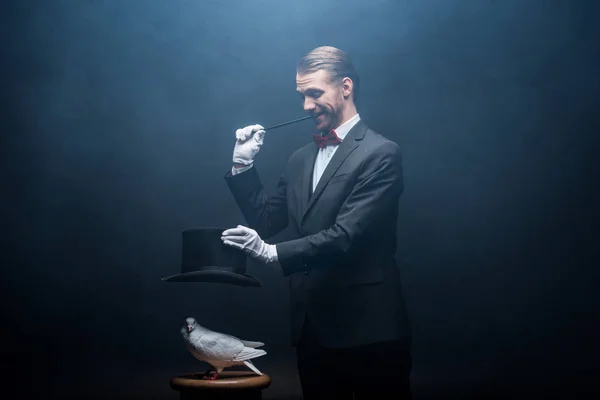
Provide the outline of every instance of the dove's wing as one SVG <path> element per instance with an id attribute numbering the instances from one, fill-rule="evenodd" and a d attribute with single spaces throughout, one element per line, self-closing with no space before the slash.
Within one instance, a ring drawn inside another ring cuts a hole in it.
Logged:
<path id="1" fill-rule="evenodd" d="M 249 347 L 244 347 L 240 353 L 234 358 L 234 361 L 243 361 L 248 360 L 262 356 L 266 354 L 266 351 Z"/>
<path id="2" fill-rule="evenodd" d="M 253 348 L 257 348 L 263 346 L 265 345 L 263 344 L 265 343 L 252 341 L 240 340 L 244 346 Z"/>
<path id="3" fill-rule="evenodd" d="M 244 346 L 242 342 L 230 336 L 215 332 L 207 332 L 198 337 L 194 344 L 198 351 L 202 352 L 207 358 L 217 360 L 233 360 L 244 350 Z"/>
<path id="4" fill-rule="evenodd" d="M 251 341 L 243 340 L 239 338 L 232 335 L 226 334 L 222 334 L 230 337 L 240 341 L 244 346 L 248 347 L 257 348 L 265 345 L 264 344 L 264 343 L 256 341 Z"/>

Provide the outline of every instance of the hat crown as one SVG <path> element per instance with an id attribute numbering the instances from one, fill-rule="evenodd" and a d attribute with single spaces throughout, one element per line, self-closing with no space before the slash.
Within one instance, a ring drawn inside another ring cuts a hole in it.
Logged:
<path id="1" fill-rule="evenodd" d="M 183 273 L 201 270 L 228 270 L 237 273 L 245 273 L 245 269 L 246 255 L 240 250 L 222 243 L 221 236 L 224 229 L 216 228 L 194 228 L 182 231 L 182 253 L 181 268 Z"/>
<path id="2" fill-rule="evenodd" d="M 163 281 L 172 282 L 206 282 L 230 284 L 234 285 L 260 287 L 260 282 L 246 272 L 246 254 L 241 250 L 223 243 L 221 239 L 224 228 L 208 228 L 195 228 L 187 229 L 182 232 L 182 244 L 181 273 L 162 278 Z"/>

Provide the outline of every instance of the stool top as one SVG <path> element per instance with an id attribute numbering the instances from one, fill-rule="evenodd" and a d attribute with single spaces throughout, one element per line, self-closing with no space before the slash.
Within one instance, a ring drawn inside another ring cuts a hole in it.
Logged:
<path id="1" fill-rule="evenodd" d="M 206 379 L 202 379 L 204 373 L 192 373 L 171 377 L 170 384 L 173 389 L 177 391 L 195 389 L 195 390 L 210 389 L 262 389 L 266 388 L 270 385 L 271 381 L 270 377 L 266 374 L 260 375 L 250 371 L 223 371 L 218 379 L 212 380 Z"/>

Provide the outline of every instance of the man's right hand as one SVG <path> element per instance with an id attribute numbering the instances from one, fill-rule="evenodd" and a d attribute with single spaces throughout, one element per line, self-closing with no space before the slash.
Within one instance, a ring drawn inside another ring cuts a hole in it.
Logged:
<path id="1" fill-rule="evenodd" d="M 263 143 L 265 131 L 261 125 L 250 125 L 236 131 L 236 141 L 233 153 L 233 159 L 234 167 L 239 168 L 252 164 L 256 155 L 260 150 Z"/>

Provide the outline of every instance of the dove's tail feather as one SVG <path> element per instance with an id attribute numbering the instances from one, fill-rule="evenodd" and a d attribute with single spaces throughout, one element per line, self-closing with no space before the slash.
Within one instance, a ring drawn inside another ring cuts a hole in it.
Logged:
<path id="1" fill-rule="evenodd" d="M 244 349 L 235 357 L 234 361 L 243 361 L 259 357 L 267 354 L 265 350 L 260 349 L 256 349 L 248 347 L 244 347 Z"/>
<path id="2" fill-rule="evenodd" d="M 245 365 L 259 375 L 263 375 L 262 372 L 259 371 L 250 360 L 247 360 L 243 361 Z"/>
<path id="3" fill-rule="evenodd" d="M 260 347 L 265 345 L 261 342 L 251 341 L 239 340 L 245 345 L 243 346 L 254 348 Z"/>

